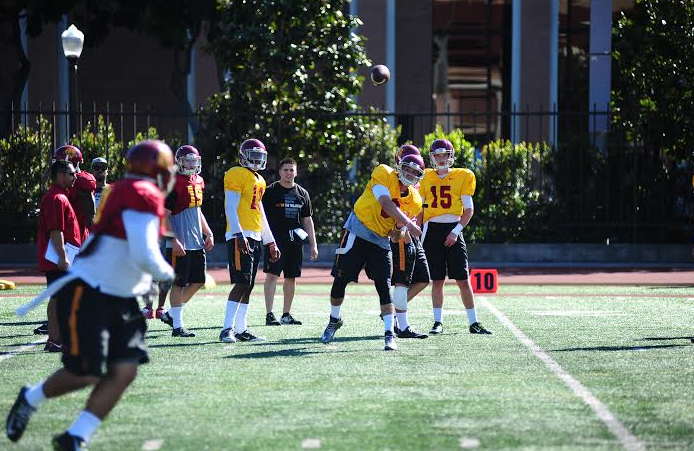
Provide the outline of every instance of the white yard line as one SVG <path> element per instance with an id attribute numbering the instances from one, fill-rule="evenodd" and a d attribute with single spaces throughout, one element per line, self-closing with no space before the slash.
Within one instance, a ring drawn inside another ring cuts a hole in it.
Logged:
<path id="1" fill-rule="evenodd" d="M 163 445 L 164 441 L 161 439 L 154 439 L 152 440 L 148 440 L 143 443 L 142 448 L 141 446 L 142 451 L 156 451 L 160 449 Z"/>
<path id="2" fill-rule="evenodd" d="M 587 404 L 620 442 L 627 451 L 645 451 L 645 445 L 613 415 L 609 408 L 594 395 L 580 382 L 572 376 L 565 370 L 552 358 L 528 337 L 499 310 L 485 298 L 480 296 L 476 298 L 479 303 L 493 313 L 501 323 L 509 329 L 515 337 L 539 359 L 580 398 Z"/>
<path id="3" fill-rule="evenodd" d="M 25 345 L 17 349 L 11 351 L 6 354 L 0 355 L 0 364 L 4 361 L 9 359 L 14 356 L 20 354 L 25 351 L 27 351 L 36 346 L 40 345 L 45 344 L 47 337 L 43 337 L 45 338 L 41 341 L 36 342 Z"/>

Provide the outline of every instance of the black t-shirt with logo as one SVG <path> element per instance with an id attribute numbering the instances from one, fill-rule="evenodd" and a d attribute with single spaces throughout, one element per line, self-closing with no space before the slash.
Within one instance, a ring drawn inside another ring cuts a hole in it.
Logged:
<path id="1" fill-rule="evenodd" d="M 279 233 L 283 234 L 290 230 L 297 228 L 302 227 L 301 218 L 312 216 L 312 208 L 309 193 L 302 187 L 297 184 L 290 188 L 284 188 L 278 180 L 268 186 L 262 198 L 263 206 L 271 229 L 276 238 Z"/>

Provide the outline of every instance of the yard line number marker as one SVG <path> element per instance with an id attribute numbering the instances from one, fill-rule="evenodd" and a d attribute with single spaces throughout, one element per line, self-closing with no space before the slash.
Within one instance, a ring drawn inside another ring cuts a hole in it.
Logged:
<path id="1" fill-rule="evenodd" d="M 485 298 L 478 296 L 477 298 L 483 306 L 494 314 L 500 322 L 510 330 L 515 337 L 539 359 L 580 398 L 588 405 L 619 441 L 627 451 L 645 451 L 645 445 L 611 413 L 608 407 L 604 404 L 581 383 L 565 370 L 552 358 L 528 337 L 499 310 Z"/>

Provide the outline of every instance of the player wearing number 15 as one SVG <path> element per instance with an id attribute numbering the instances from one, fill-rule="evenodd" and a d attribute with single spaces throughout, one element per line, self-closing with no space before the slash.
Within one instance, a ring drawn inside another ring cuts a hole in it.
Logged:
<path id="1" fill-rule="evenodd" d="M 451 167 L 454 162 L 454 149 L 450 141 L 443 139 L 437 139 L 432 144 L 430 150 L 430 163 L 434 169 L 427 169 L 419 189 L 424 200 L 423 227 L 423 246 L 427 257 L 432 283 L 432 300 L 434 316 L 434 325 L 429 333 L 438 334 L 443 333 L 443 289 L 446 276 L 455 280 L 459 288 L 468 319 L 470 333 L 481 334 L 492 334 L 477 321 L 473 294 L 469 279 L 467 250 L 462 231 L 469 222 L 474 212 L 472 197 L 475 190 L 476 182 L 474 173 L 468 169 Z"/>
<path id="2" fill-rule="evenodd" d="M 183 326 L 182 309 L 194 295 L 205 284 L 206 262 L 206 251 L 210 251 L 214 245 L 213 235 L 201 209 L 205 184 L 200 174 L 202 167 L 200 152 L 192 145 L 184 145 L 177 150 L 175 155 L 178 171 L 173 191 L 167 196 L 165 203 L 166 213 L 175 236 L 172 240 L 172 249 L 171 262 L 177 274 L 170 295 L 171 309 L 161 316 L 161 320 L 172 326 L 173 337 L 195 337 L 194 333 L 189 331 Z"/>
<path id="3" fill-rule="evenodd" d="M 229 169 L 224 177 L 227 252 L 228 256 L 230 279 L 233 286 L 229 294 L 223 327 L 219 337 L 220 341 L 228 343 L 239 341 L 258 341 L 264 338 L 254 336 L 247 328 L 246 316 L 250 295 L 253 288 L 261 254 L 262 245 L 267 243 L 271 262 L 277 261 L 280 257 L 280 252 L 276 245 L 263 208 L 262 199 L 266 186 L 265 179 L 257 172 L 265 169 L 267 161 L 267 151 L 264 144 L 259 139 L 248 139 L 241 144 L 239 151 L 239 166 Z"/>

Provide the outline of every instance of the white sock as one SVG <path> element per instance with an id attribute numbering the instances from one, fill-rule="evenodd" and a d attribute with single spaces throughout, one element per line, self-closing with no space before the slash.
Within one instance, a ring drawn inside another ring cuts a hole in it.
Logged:
<path id="1" fill-rule="evenodd" d="M 407 315 L 406 311 L 401 313 L 396 311 L 396 315 L 398 326 L 400 330 L 404 330 L 408 328 L 409 326 Z"/>
<path id="2" fill-rule="evenodd" d="M 171 307 L 169 310 L 169 314 L 172 318 L 173 322 L 173 326 L 172 326 L 174 329 L 183 327 L 182 326 L 182 306 L 177 306 L 179 307 Z"/>
<path id="3" fill-rule="evenodd" d="M 25 394 L 26 401 L 35 409 L 39 407 L 46 399 L 43 389 L 44 381 L 41 381 L 35 385 L 28 390 Z"/>
<path id="4" fill-rule="evenodd" d="M 390 314 L 385 314 L 387 315 L 383 315 L 383 319 L 385 328 L 385 332 L 393 332 L 393 329 L 394 315 Z"/>
<path id="5" fill-rule="evenodd" d="M 236 315 L 235 327 L 234 329 L 235 333 L 241 333 L 245 332 L 247 328 L 246 321 L 246 316 L 248 305 L 243 303 L 239 305 Z"/>
<path id="6" fill-rule="evenodd" d="M 72 425 L 68 428 L 67 432 L 71 435 L 79 437 L 88 442 L 95 431 L 101 424 L 101 420 L 89 411 L 83 410 Z"/>
<path id="7" fill-rule="evenodd" d="M 331 306 L 331 315 L 333 318 L 340 319 L 341 317 L 340 315 L 341 305 L 336 306 L 332 305 Z"/>
<path id="8" fill-rule="evenodd" d="M 225 318 L 224 322 L 223 329 L 231 329 L 233 326 L 235 316 L 239 306 L 239 302 L 230 300 L 228 300 L 225 314 Z"/>
<path id="9" fill-rule="evenodd" d="M 443 309 L 441 308 L 433 308 L 434 321 L 437 322 L 442 322 L 443 313 Z"/>
<path id="10" fill-rule="evenodd" d="M 477 320 L 475 307 L 468 309 L 466 309 L 466 311 L 468 319 L 470 325 L 471 325 L 478 321 Z"/>

